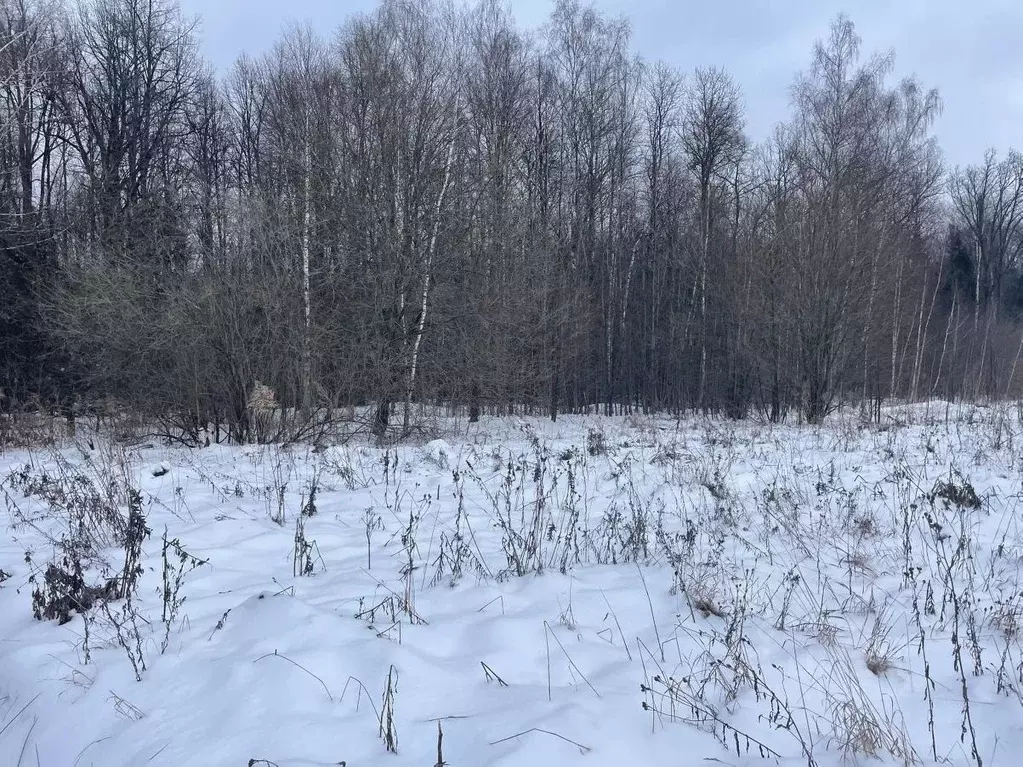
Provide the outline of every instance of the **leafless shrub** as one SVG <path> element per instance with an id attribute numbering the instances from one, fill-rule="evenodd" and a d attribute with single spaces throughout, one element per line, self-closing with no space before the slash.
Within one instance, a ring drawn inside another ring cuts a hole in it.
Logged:
<path id="1" fill-rule="evenodd" d="M 165 653 L 169 643 L 171 629 L 186 598 L 180 594 L 186 575 L 201 566 L 208 564 L 208 560 L 201 560 L 188 553 L 177 538 L 168 540 L 166 526 L 162 538 L 162 583 L 161 594 L 163 607 L 161 619 L 164 625 L 164 634 L 160 647 L 161 654 Z"/>
<path id="2" fill-rule="evenodd" d="M 299 514 L 296 518 L 293 550 L 292 554 L 293 566 L 293 576 L 297 577 L 312 575 L 314 570 L 314 553 L 317 549 L 316 541 L 307 539 L 305 532 L 305 515 Z"/>
<path id="3" fill-rule="evenodd" d="M 330 475 L 339 478 L 348 490 L 354 490 L 367 487 L 371 482 L 364 463 L 357 452 L 354 456 L 351 449 L 341 448 L 328 450 L 323 454 L 319 464 L 321 469 Z"/>
<path id="4" fill-rule="evenodd" d="M 86 583 L 81 557 L 76 555 L 72 544 L 66 544 L 60 557 L 47 565 L 40 584 L 37 573 L 30 576 L 30 582 L 34 584 L 32 595 L 32 613 L 37 620 L 55 620 L 61 625 L 68 623 L 76 613 L 84 615 L 98 603 L 116 599 L 118 590 L 117 582 L 113 578 L 100 585 L 90 585 Z"/>
<path id="5" fill-rule="evenodd" d="M 49 447 L 63 444 L 68 438 L 66 421 L 54 417 L 43 411 L 18 411 L 7 413 L 0 413 L 0 455 L 9 450 Z"/>
<path id="6" fill-rule="evenodd" d="M 983 504 L 972 484 L 957 472 L 951 471 L 948 480 L 937 480 L 930 495 L 931 503 L 938 499 L 956 508 L 976 510 L 981 508 Z"/>
<path id="7" fill-rule="evenodd" d="M 609 448 L 607 434 L 601 429 L 596 427 L 592 427 L 587 431 L 586 444 L 587 453 L 592 456 L 605 455 Z"/>
<path id="8" fill-rule="evenodd" d="M 1021 624 L 1023 624 L 1023 606 L 1020 602 L 1018 596 L 1007 599 L 997 599 L 988 617 L 989 624 L 996 630 L 1004 636 L 1006 640 L 1015 640 L 1020 634 Z"/>
<path id="9" fill-rule="evenodd" d="M 89 552 L 95 552 L 124 543 L 128 530 L 128 515 L 123 511 L 135 502 L 135 491 L 129 460 L 123 449 L 108 447 L 92 452 L 80 463 L 73 462 L 62 453 L 54 451 L 48 456 L 52 466 L 45 468 L 28 464 L 12 472 L 2 485 L 26 496 L 47 504 L 47 517 L 61 521 L 70 537 L 87 545 Z M 22 522 L 30 521 L 32 514 L 21 508 L 9 492 L 5 492 L 9 507 Z"/>
<path id="10" fill-rule="evenodd" d="M 120 605 L 118 609 L 113 608 L 110 602 L 101 603 L 102 613 L 108 625 L 112 627 L 117 645 L 123 650 L 133 670 L 136 681 L 141 681 L 143 674 L 147 669 L 145 654 L 146 636 L 144 629 L 148 627 L 148 622 L 139 612 L 133 594 L 129 594 Z"/>

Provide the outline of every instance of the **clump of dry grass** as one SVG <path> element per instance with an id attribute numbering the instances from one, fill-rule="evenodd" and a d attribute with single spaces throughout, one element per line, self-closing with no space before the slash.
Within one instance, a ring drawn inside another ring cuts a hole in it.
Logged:
<path id="1" fill-rule="evenodd" d="M 876 676 L 886 676 L 894 667 L 898 650 L 891 640 L 891 635 L 893 628 L 890 618 L 889 610 L 887 606 L 881 608 L 875 616 L 865 651 L 865 660 L 867 668 Z"/>
<path id="2" fill-rule="evenodd" d="M 712 590 L 706 587 L 706 584 L 694 584 L 687 589 L 691 607 L 705 618 L 712 617 L 725 618 L 727 614 L 724 608 L 720 605 L 717 597 Z"/>
<path id="3" fill-rule="evenodd" d="M 895 706 L 895 700 L 890 701 L 892 708 L 879 709 L 861 685 L 852 659 L 842 647 L 836 647 L 832 652 L 833 661 L 829 666 L 829 672 L 824 679 L 817 679 L 826 697 L 826 713 L 831 725 L 830 744 L 838 747 L 844 758 L 855 762 L 862 757 L 873 758 L 893 757 L 903 764 L 914 764 L 920 761 L 906 729 L 901 713 Z"/>

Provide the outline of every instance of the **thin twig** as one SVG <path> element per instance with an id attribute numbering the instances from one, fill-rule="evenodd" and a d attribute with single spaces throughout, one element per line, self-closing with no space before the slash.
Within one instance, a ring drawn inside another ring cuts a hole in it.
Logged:
<path id="1" fill-rule="evenodd" d="M 661 656 L 661 663 L 666 662 L 663 645 L 660 639 L 659 632 L 651 596 L 641 567 L 637 561 L 636 568 L 639 573 L 647 600 L 652 620 L 655 635 Z"/>
<path id="2" fill-rule="evenodd" d="M 284 655 L 279 653 L 275 650 L 273 653 L 267 654 L 260 657 L 253 661 L 253 664 L 270 657 L 275 657 L 280 658 L 294 665 L 315 679 L 320 683 L 331 702 L 333 702 L 334 698 L 322 678 L 313 673 L 300 664 Z"/>
<path id="3" fill-rule="evenodd" d="M 19 757 L 17 766 L 21 767 L 22 762 L 32 733 L 38 723 L 38 717 L 34 717 L 32 724 L 25 737 Z"/>
<path id="4" fill-rule="evenodd" d="M 8 721 L 0 731 L 1 736 L 21 715 L 27 709 L 43 694 L 39 693 L 34 697 L 20 709 L 10 721 Z"/>
<path id="5" fill-rule="evenodd" d="M 617 627 L 624 646 L 626 650 L 630 663 L 633 659 L 631 652 L 629 648 L 617 616 L 602 588 L 601 590 L 601 594 Z"/>
<path id="6" fill-rule="evenodd" d="M 490 681 L 491 678 L 495 679 L 501 686 L 508 687 L 509 685 L 490 667 L 485 662 L 481 661 L 480 663 L 484 671 L 487 681 Z"/>
<path id="7" fill-rule="evenodd" d="M 569 663 L 576 671 L 598 698 L 602 697 L 596 689 L 575 663 L 547 621 L 544 621 L 546 631 L 555 639 Z M 548 674 L 549 694 L 550 692 L 550 675 L 548 670 Z M 549 644 L 548 646 L 548 666 L 549 664 Z"/>
<path id="8" fill-rule="evenodd" d="M 373 701 L 373 698 L 368 689 L 360 680 L 352 676 L 349 676 L 342 691 L 340 702 L 343 702 L 345 696 L 348 688 L 349 683 L 354 682 L 359 686 L 360 692 L 365 693 L 366 697 L 373 709 L 378 722 L 380 718 L 380 714 Z"/>
<path id="9" fill-rule="evenodd" d="M 492 742 L 488 744 L 492 746 L 535 732 L 549 735 L 560 739 L 575 746 L 580 749 L 581 753 L 585 754 L 592 750 L 592 749 L 571 739 L 552 731 L 534 727 Z"/>

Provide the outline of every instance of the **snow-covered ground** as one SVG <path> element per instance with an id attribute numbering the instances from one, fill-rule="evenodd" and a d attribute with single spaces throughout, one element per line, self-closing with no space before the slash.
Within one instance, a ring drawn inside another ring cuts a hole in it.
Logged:
<path id="1" fill-rule="evenodd" d="M 854 415 L 837 416 L 822 427 L 643 418 L 491 419 L 424 445 L 178 449 L 151 444 L 121 449 L 100 441 L 0 453 L 4 522 L 0 554 L 0 765 L 82 766 L 362 765 L 651 765 L 874 762 L 1015 765 L 1023 751 L 1023 531 L 1020 526 L 1023 431 L 1015 408 L 931 405 L 886 410 L 881 426 L 861 426 Z M 72 575 L 80 561 L 84 584 L 57 586 L 93 603 L 66 622 L 33 618 L 33 590 L 44 591 L 50 562 Z M 130 598 L 114 598 L 125 563 L 124 541 L 140 512 L 151 534 L 142 543 L 141 572 Z"/>

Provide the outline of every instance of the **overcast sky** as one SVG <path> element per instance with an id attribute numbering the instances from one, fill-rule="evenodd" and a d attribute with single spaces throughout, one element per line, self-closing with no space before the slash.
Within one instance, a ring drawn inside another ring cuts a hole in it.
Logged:
<path id="1" fill-rule="evenodd" d="M 1003 152 L 1011 146 L 1023 148 L 1023 0 L 675 0 L 595 0 L 599 9 L 631 19 L 634 50 L 648 60 L 662 59 L 686 69 L 702 64 L 725 67 L 742 87 L 746 101 L 749 135 L 760 141 L 788 113 L 788 90 L 796 72 L 808 65 L 814 41 L 826 35 L 830 21 L 843 10 L 850 16 L 863 40 L 864 54 L 895 49 L 897 75 L 916 74 L 926 86 L 939 88 L 946 108 L 935 129 L 950 165 L 978 162 L 989 145 Z M 202 16 L 201 30 L 206 57 L 222 70 L 243 51 L 257 56 L 271 46 L 287 21 L 309 21 L 321 34 L 330 35 L 350 13 L 374 9 L 377 0 L 181 0 L 185 14 Z M 522 26 L 536 27 L 545 20 L 553 4 L 547 0 L 509 0 L 509 5 Z"/>

